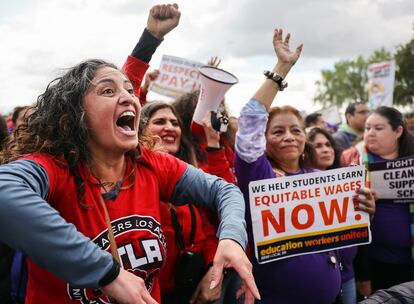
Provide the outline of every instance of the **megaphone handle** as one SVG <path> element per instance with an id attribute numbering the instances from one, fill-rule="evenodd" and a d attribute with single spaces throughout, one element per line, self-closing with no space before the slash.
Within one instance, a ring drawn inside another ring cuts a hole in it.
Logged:
<path id="1" fill-rule="evenodd" d="M 229 119 L 227 117 L 223 116 L 224 117 L 221 117 L 220 133 L 225 133 L 227 130 L 229 122 Z"/>
<path id="2" fill-rule="evenodd" d="M 217 112 L 213 111 L 210 111 L 211 115 L 211 124 L 213 128 L 214 129 L 219 132 L 222 133 L 227 131 L 228 119 L 226 116 L 223 116 L 219 118 L 217 118 Z"/>
<path id="3" fill-rule="evenodd" d="M 217 117 L 217 112 L 213 111 L 210 111 L 211 115 L 211 125 L 213 128 L 214 129 L 219 132 L 220 130 L 220 122 L 218 118 Z"/>

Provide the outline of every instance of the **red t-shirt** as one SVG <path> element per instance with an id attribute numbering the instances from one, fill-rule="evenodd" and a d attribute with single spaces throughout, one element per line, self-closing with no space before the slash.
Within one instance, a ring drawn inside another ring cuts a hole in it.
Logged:
<path id="1" fill-rule="evenodd" d="M 178 221 L 181 226 L 184 240 L 185 250 L 199 253 L 203 253 L 205 270 L 208 270 L 208 266 L 212 263 L 217 249 L 218 241 L 216 237 L 216 227 L 210 223 L 206 215 L 206 209 L 194 205 L 195 217 L 195 227 L 193 243 L 191 241 L 191 233 L 192 221 L 191 212 L 188 204 L 181 206 L 171 206 L 171 208 L 174 208 L 177 215 Z M 175 278 L 176 272 L 181 271 L 177 267 L 177 263 L 180 253 L 180 248 L 178 247 L 175 230 L 174 230 L 170 212 L 170 207 L 167 203 L 162 203 L 160 207 L 161 213 L 161 223 L 165 236 L 168 252 L 165 265 L 161 271 L 159 280 L 161 288 L 161 294 L 166 295 L 174 293 L 176 289 Z"/>
<path id="2" fill-rule="evenodd" d="M 165 260 L 166 250 L 165 239 L 160 226 L 160 200 L 169 201 L 177 182 L 185 171 L 187 164 L 165 153 L 155 152 L 142 148 L 142 156 L 134 163 L 128 161 L 125 176 L 134 169 L 135 173 L 135 181 L 130 188 L 132 175 L 123 182 L 120 192 L 114 201 L 105 201 L 109 213 L 119 254 L 123 268 L 144 279 L 148 289 L 155 300 L 160 301 L 160 291 L 157 277 Z M 49 187 L 48 202 L 59 211 L 62 217 L 76 226 L 78 230 L 91 239 L 104 250 L 109 251 L 108 229 L 104 214 L 104 210 L 99 197 L 101 189 L 97 181 L 86 166 L 80 167 L 80 174 L 85 181 L 85 201 L 88 207 L 84 210 L 78 201 L 76 188 L 74 180 L 67 167 L 58 164 L 50 155 L 37 153 L 26 158 L 36 161 L 45 169 L 49 179 Z M 102 295 L 99 290 L 75 288 L 29 260 L 29 275 L 27 291 L 26 304 L 51 303 L 111 303 L 107 297 Z"/>

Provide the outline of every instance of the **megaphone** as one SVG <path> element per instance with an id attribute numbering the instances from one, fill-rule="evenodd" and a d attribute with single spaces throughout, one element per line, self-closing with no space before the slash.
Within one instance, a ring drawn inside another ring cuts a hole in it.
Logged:
<path id="1" fill-rule="evenodd" d="M 199 70 L 201 77 L 201 84 L 199 97 L 190 127 L 191 132 L 195 135 L 204 136 L 203 119 L 207 112 L 212 111 L 216 112 L 218 109 L 225 94 L 230 88 L 230 87 L 238 82 L 238 78 L 232 74 L 224 70 L 211 66 L 201 66 Z"/>

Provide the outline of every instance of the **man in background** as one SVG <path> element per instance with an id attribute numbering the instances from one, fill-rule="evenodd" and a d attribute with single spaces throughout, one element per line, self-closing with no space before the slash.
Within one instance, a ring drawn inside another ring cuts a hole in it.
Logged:
<path id="1" fill-rule="evenodd" d="M 406 113 L 404 116 L 406 125 L 408 130 L 413 137 L 414 135 L 414 112 L 409 112 L 411 113 Z"/>
<path id="2" fill-rule="evenodd" d="M 341 152 L 346 149 L 352 146 L 355 146 L 358 142 L 362 140 L 365 127 L 365 122 L 369 113 L 368 107 L 365 103 L 359 102 L 351 103 L 346 109 L 345 113 L 346 123 L 340 124 L 338 131 L 333 134 L 333 138 L 334 138 L 338 148 Z"/>
<path id="3" fill-rule="evenodd" d="M 310 114 L 305 117 L 305 125 L 306 131 L 308 131 L 313 128 L 316 127 L 323 128 L 321 129 L 326 129 L 326 123 L 321 113 L 315 112 Z"/>

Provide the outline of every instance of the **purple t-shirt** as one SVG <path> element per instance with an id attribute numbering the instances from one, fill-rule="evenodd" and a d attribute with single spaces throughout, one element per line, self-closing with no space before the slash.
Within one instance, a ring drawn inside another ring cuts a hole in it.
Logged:
<path id="1" fill-rule="evenodd" d="M 409 204 L 387 203 L 381 202 L 381 200 L 376 200 L 376 210 L 375 215 L 371 224 L 372 242 L 368 247 L 368 256 L 373 259 L 381 262 L 393 264 L 402 264 L 411 265 L 411 242 L 410 219 Z M 376 155 L 372 154 L 374 162 L 381 162 L 386 160 Z"/>
<path id="2" fill-rule="evenodd" d="M 342 283 L 345 283 L 355 277 L 355 275 L 353 263 L 357 253 L 357 248 L 355 245 L 354 247 L 350 247 L 341 249 L 338 249 L 339 258 L 342 264 L 343 268 L 342 272 L 341 270 Z"/>
<path id="3" fill-rule="evenodd" d="M 334 253 L 330 252 L 324 252 L 292 257 L 264 264 L 258 264 L 252 253 L 253 272 L 262 300 L 256 303 L 268 303 L 274 304 L 281 303 L 285 304 L 304 303 L 310 303 L 329 304 L 333 303 L 340 291 L 341 281 L 341 274 L 338 266 L 335 267 L 329 260 Z M 247 203 L 249 199 L 248 183 L 252 181 L 276 177 L 269 162 L 264 154 L 255 161 L 251 163 L 246 162 L 239 157 L 236 152 L 235 163 L 236 173 L 240 187 Z M 253 245 L 253 237 L 250 213 L 250 208 L 246 205 L 246 219 L 249 239 L 249 243 Z"/>

